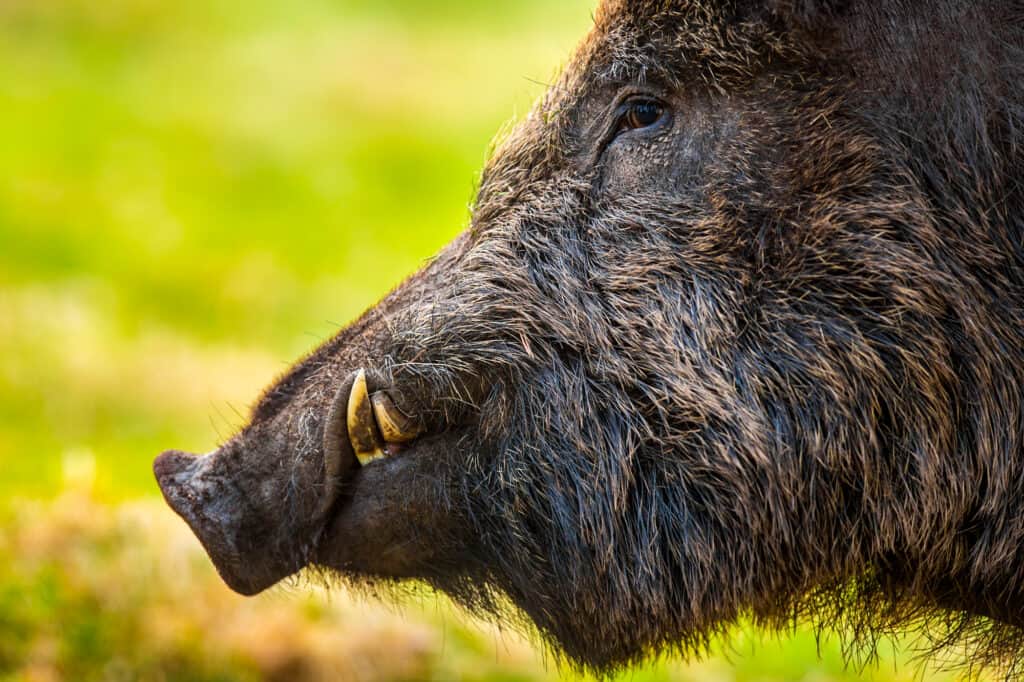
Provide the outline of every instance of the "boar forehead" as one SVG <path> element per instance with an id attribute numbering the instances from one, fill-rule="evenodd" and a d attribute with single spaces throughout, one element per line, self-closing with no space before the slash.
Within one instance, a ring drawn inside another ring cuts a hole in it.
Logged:
<path id="1" fill-rule="evenodd" d="M 531 183 L 569 174 L 584 178 L 599 170 L 592 155 L 597 147 L 591 134 L 625 86 L 644 86 L 685 99 L 689 103 L 712 96 L 741 92 L 770 71 L 796 73 L 823 59 L 812 41 L 794 31 L 764 3 L 612 2 L 601 5 L 592 30 L 556 83 L 522 124 L 503 142 L 485 168 L 477 208 L 479 212 L 493 196 L 500 196 L 505 208 L 523 197 Z M 486 211 L 477 215 L 477 223 L 486 223 L 493 217 Z"/>
<path id="2" fill-rule="evenodd" d="M 637 81 L 659 82 L 667 86 L 704 85 L 718 91 L 748 82 L 772 63 L 802 60 L 813 55 L 808 40 L 799 38 L 790 30 L 791 26 L 765 2 L 736 3 L 670 2 L 616 2 L 607 4 L 597 16 L 593 32 L 577 54 L 584 73 L 584 85 L 604 86 Z"/>

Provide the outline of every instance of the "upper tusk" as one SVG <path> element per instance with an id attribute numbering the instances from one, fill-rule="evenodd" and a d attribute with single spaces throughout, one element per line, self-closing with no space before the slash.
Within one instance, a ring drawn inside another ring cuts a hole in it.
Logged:
<path id="1" fill-rule="evenodd" d="M 401 444 L 408 443 L 421 435 L 423 431 L 422 426 L 401 411 L 386 393 L 378 392 L 371 397 L 374 415 L 381 434 L 386 443 Z"/>
<path id="2" fill-rule="evenodd" d="M 347 426 L 349 438 L 354 452 L 361 465 L 366 465 L 384 456 L 383 443 L 374 418 L 374 410 L 369 397 L 366 379 L 365 370 L 360 370 L 354 380 L 350 394 L 347 409 Z"/>

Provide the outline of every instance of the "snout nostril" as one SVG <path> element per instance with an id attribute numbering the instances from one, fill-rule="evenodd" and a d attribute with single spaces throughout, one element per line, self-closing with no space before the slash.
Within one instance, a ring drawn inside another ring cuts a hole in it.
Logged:
<path id="1" fill-rule="evenodd" d="M 179 451 L 170 450 L 163 453 L 156 458 L 153 463 L 153 472 L 158 482 L 162 484 L 169 479 L 177 475 L 195 461 L 195 457 Z"/>

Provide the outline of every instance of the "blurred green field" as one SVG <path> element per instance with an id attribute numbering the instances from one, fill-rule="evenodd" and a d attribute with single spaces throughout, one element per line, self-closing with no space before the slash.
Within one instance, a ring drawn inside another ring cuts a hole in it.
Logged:
<path id="1" fill-rule="evenodd" d="M 479 2 L 475 0 L 274 0 L 179 2 L 165 0 L 0 0 L 0 355 L 0 466 L 0 680 L 538 680 L 571 678 L 518 636 L 473 623 L 430 595 L 420 595 L 398 613 L 392 607 L 294 586 L 248 601 L 221 586 L 189 533 L 157 499 L 149 462 L 165 447 L 206 451 L 236 429 L 257 392 L 295 359 L 376 300 L 463 228 L 477 175 L 494 135 L 538 96 L 590 22 L 594 0 Z M 693 666 L 669 662 L 621 676 L 623 680 L 752 680 L 911 679 L 916 669 L 887 655 L 877 668 L 845 670 L 835 642 L 819 648 L 812 634 L 805 631 L 779 641 L 740 632 L 725 652 Z"/>

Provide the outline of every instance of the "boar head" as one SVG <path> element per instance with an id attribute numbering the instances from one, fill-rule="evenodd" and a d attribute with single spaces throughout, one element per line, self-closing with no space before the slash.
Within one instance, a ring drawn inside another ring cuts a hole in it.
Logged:
<path id="1" fill-rule="evenodd" d="M 302 361 L 262 397 L 242 433 L 205 458 L 165 452 L 153 466 L 167 501 L 191 525 L 230 587 L 251 595 L 308 566 L 330 569 L 349 580 L 423 580 L 472 608 L 499 612 L 510 601 L 571 659 L 598 669 L 633 661 L 667 646 L 691 650 L 743 614 L 773 625 L 810 613 L 823 623 L 862 617 L 870 629 L 942 612 L 962 635 L 980 622 L 993 641 L 1006 641 L 1022 621 L 1016 565 L 1024 540 L 1021 447 L 1021 306 L 1021 287 L 1020 96 L 1022 12 L 1010 2 L 607 0 L 564 75 L 487 163 L 469 229 L 372 310 Z"/>

